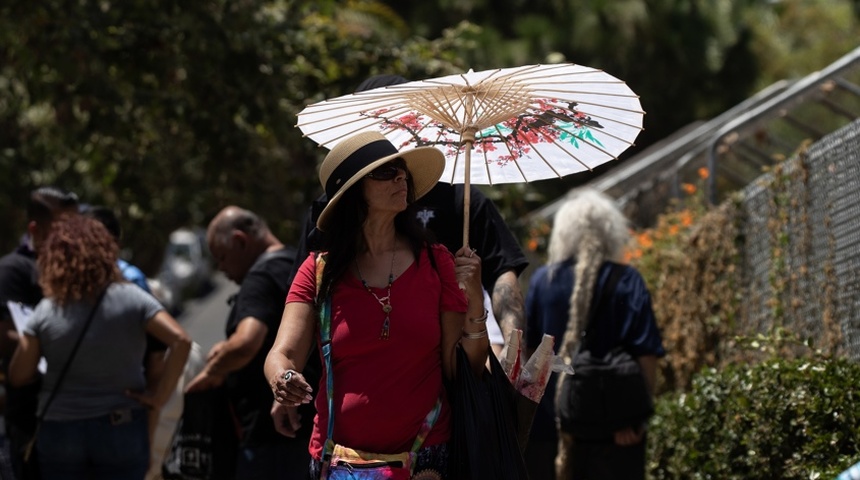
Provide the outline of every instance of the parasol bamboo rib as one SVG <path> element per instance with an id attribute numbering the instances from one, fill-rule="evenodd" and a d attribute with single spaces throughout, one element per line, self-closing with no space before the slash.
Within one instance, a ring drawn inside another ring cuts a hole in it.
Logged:
<path id="1" fill-rule="evenodd" d="M 556 104 L 552 104 L 557 108 L 566 110 L 572 112 L 579 113 L 583 113 L 593 117 L 617 124 L 622 125 L 641 131 L 643 130 L 643 127 L 633 124 L 614 118 L 603 115 L 598 114 L 588 110 L 572 110 L 566 107 Z M 533 108 L 531 109 L 535 111 L 540 111 Z"/>
<path id="2" fill-rule="evenodd" d="M 591 141 L 587 139 L 581 137 L 571 131 L 561 127 L 556 127 L 557 129 L 566 133 L 574 137 L 585 144 L 588 145 L 597 150 L 612 158 L 613 160 L 617 160 L 617 156 L 611 153 L 602 147 L 595 144 Z M 590 171 L 592 169 L 586 165 L 585 165 Z M 551 138 L 550 136 L 546 138 Z"/>
<path id="3" fill-rule="evenodd" d="M 619 137 L 609 132 L 607 128 L 599 131 L 600 135 L 610 137 L 622 143 L 626 144 L 629 146 L 635 145 L 633 143 L 625 139 Z M 564 120 L 563 118 L 551 112 L 546 112 L 551 116 L 558 119 Z M 638 128 L 639 131 L 644 130 L 640 127 L 636 127 L 630 126 L 632 128 Z M 601 118 L 603 117 L 592 116 L 592 118 Z M 613 121 L 610 119 L 603 119 L 609 121 Z M 556 128 L 562 129 L 560 126 Z M 614 122 L 617 123 L 622 123 L 620 122 Z M 571 133 L 567 132 L 565 129 L 566 133 Z"/>
<path id="4" fill-rule="evenodd" d="M 528 141 L 528 139 L 524 139 L 530 146 L 534 152 L 536 152 L 545 165 L 559 178 L 563 176 L 539 151 L 532 142 Z M 522 177 L 525 182 L 529 181 L 522 168 L 521 168 L 518 160 L 512 160 L 516 166 Z M 589 167 L 582 162 L 577 157 L 573 156 L 563 148 L 560 149 L 576 160 L 586 168 Z M 506 139 L 505 140 L 505 144 L 514 159 L 516 155 L 510 147 Z M 553 139 L 545 135 L 547 138 Z"/>
<path id="5" fill-rule="evenodd" d="M 354 120 L 337 125 L 338 128 L 352 124 L 358 124 L 353 130 L 343 132 L 343 133 L 328 140 L 320 142 L 318 146 L 330 148 L 328 146 L 333 143 L 337 143 L 344 138 L 365 130 L 367 126 L 382 123 L 380 120 L 373 120 L 368 117 L 368 121 L 366 125 Z M 317 131 L 312 131 L 302 136 L 307 137 L 330 129 L 333 127 L 328 127 Z"/>
<path id="6" fill-rule="evenodd" d="M 593 169 L 584 162 L 576 155 L 567 150 L 563 144 L 556 143 L 559 149 L 566 153 L 570 157 L 580 164 L 584 166 L 589 172 Z M 614 156 L 610 155 L 613 159 L 617 159 Z M 545 132 L 540 134 L 546 136 Z M 554 169 L 552 170 L 556 172 L 558 176 L 558 172 Z M 549 138 L 551 137 L 546 137 Z"/>
<path id="7" fill-rule="evenodd" d="M 390 106 L 389 105 L 379 106 L 382 107 L 374 110 L 382 110 L 380 109 L 391 107 L 390 112 L 398 112 L 409 113 L 409 105 L 399 102 Z M 347 118 L 354 115 L 363 116 L 361 115 L 368 111 L 366 107 L 353 111 L 344 112 L 339 116 Z M 304 122 L 302 126 L 312 125 L 322 122 L 331 122 L 330 118 L 321 117 L 321 118 Z M 311 113 L 315 115 L 328 112 L 331 109 L 325 109 L 321 108 L 316 112 L 306 112 L 305 116 Z M 334 125 L 337 126 L 343 126 L 356 121 L 352 119 Z M 321 130 L 303 134 L 306 137 L 312 135 L 321 131 Z"/>
<path id="8" fill-rule="evenodd" d="M 575 103 L 579 105 L 586 105 L 609 110 L 626 112 L 638 115 L 644 114 L 643 110 L 635 110 L 619 106 L 595 103 L 578 98 L 555 97 L 554 100 L 570 103 Z M 624 97 L 634 100 L 632 97 Z"/>
<path id="9" fill-rule="evenodd" d="M 515 154 L 509 142 L 502 133 L 496 125 L 495 128 L 499 134 L 505 146 L 513 158 Z M 528 182 L 528 179 L 525 174 L 525 173 L 520 166 L 518 161 L 514 160 L 512 161 L 519 172 L 524 181 Z M 548 166 L 552 169 L 552 165 Z"/>
<path id="10" fill-rule="evenodd" d="M 300 118 L 310 115 L 318 115 L 321 113 L 336 112 L 341 115 L 346 114 L 356 114 L 368 110 L 366 99 L 356 99 L 356 101 L 346 102 L 339 104 L 330 100 L 312 104 L 307 106 L 304 110 L 296 115 Z M 403 98 L 389 98 L 380 99 L 374 105 L 374 109 L 381 109 L 393 105 L 399 106 L 404 104 Z M 348 106 L 353 105 L 357 110 L 350 112 L 351 111 L 344 112 L 343 109 Z"/>
<path id="11" fill-rule="evenodd" d="M 563 175 L 556 169 L 553 166 L 543 154 L 541 153 L 539 148 L 531 142 L 528 142 L 532 148 L 532 151 L 537 154 L 538 157 L 555 173 L 558 178 L 561 178 Z M 579 161 L 578 159 L 574 157 L 575 160 Z M 579 163 L 584 163 L 580 161 Z M 519 165 L 519 162 L 516 163 Z"/>
<path id="12" fill-rule="evenodd" d="M 487 154 L 487 150 L 486 149 L 482 149 L 484 168 L 486 175 L 488 179 L 488 182 L 492 187 L 493 183 L 491 173 L 489 166 L 489 158 Z"/>
<path id="13" fill-rule="evenodd" d="M 570 132 L 564 129 L 559 129 L 565 132 L 576 137 L 580 141 L 584 144 L 589 146 L 596 150 L 601 152 L 613 160 L 618 160 L 618 157 L 590 140 L 577 136 Z M 583 162 L 580 161 L 575 155 L 571 154 L 565 150 L 562 146 L 562 150 L 571 155 L 575 158 L 582 164 L 591 172 L 592 168 Z"/>
<path id="14" fill-rule="evenodd" d="M 431 90 L 414 100 L 410 100 L 410 104 L 418 111 L 436 121 L 451 128 L 452 125 L 456 123 L 456 112 L 448 100 L 447 96 L 438 96 L 440 92 Z M 451 108 L 445 108 L 446 106 Z"/>

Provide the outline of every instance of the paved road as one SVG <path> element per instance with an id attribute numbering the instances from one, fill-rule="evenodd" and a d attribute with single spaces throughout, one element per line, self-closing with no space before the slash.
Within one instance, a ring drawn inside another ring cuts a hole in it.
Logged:
<path id="1" fill-rule="evenodd" d="M 200 345 L 203 358 L 207 355 L 213 344 L 224 339 L 224 331 L 229 308 L 226 302 L 229 297 L 238 290 L 238 286 L 228 280 L 223 275 L 219 274 L 214 277 L 214 288 L 208 295 L 185 303 L 183 312 L 177 316 L 177 320 L 186 330 L 194 341 Z M 153 446 L 151 471 L 147 475 L 146 480 L 160 480 L 160 466 L 162 462 L 162 453 L 168 449 L 174 430 L 182 412 L 181 396 L 176 393 L 162 411 Z"/>
<path id="2" fill-rule="evenodd" d="M 186 330 L 195 342 L 201 345 L 203 353 L 207 354 L 213 344 L 225 338 L 225 326 L 229 310 L 227 299 L 238 290 L 238 286 L 219 273 L 214 277 L 214 289 L 206 296 L 187 302 L 184 306 L 184 310 L 177 318 L 180 323 Z"/>

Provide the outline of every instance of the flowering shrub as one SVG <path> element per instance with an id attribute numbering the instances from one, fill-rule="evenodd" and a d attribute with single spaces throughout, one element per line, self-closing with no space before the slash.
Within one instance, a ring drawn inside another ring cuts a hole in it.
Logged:
<path id="1" fill-rule="evenodd" d="M 539 253 L 545 252 L 548 246 L 549 236 L 551 229 L 550 223 L 545 220 L 541 220 L 534 223 L 529 227 L 526 243 L 526 247 L 530 252 Z"/>
<path id="2" fill-rule="evenodd" d="M 675 203 L 669 211 L 661 215 L 654 227 L 635 233 L 625 258 L 642 274 L 651 293 L 655 314 L 663 336 L 667 356 L 661 364 L 661 391 L 688 388 L 693 374 L 704 366 L 716 365 L 722 352 L 729 347 L 726 342 L 737 312 L 737 288 L 739 284 L 737 211 L 736 204 L 729 202 L 717 208 L 707 208 L 701 187 L 708 176 L 708 170 L 703 168 L 698 170 L 699 185 L 685 184 L 681 187 L 686 196 Z"/>

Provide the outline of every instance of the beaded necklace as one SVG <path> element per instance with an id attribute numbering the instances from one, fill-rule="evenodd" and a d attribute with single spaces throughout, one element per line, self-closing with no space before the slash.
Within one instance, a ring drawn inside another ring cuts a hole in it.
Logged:
<path id="1" fill-rule="evenodd" d="M 392 256 L 390 273 L 388 278 L 387 291 L 386 296 L 382 297 L 377 296 L 371 289 L 363 277 L 357 260 L 355 262 L 356 269 L 358 273 L 360 281 L 367 291 L 375 298 L 382 308 L 385 317 L 380 335 L 380 339 L 385 340 L 389 339 L 390 327 L 390 313 L 393 308 L 391 304 L 391 289 L 394 277 L 393 273 L 395 261 L 396 246 L 392 252 Z"/>

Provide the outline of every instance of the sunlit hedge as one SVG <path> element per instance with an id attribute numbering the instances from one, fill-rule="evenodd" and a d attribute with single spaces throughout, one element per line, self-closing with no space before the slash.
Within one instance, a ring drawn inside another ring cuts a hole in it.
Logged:
<path id="1" fill-rule="evenodd" d="M 831 479 L 860 459 L 860 365 L 843 360 L 801 359 L 792 361 L 773 360 L 754 365 L 737 365 L 720 370 L 706 369 L 695 377 L 688 393 L 664 395 L 658 400 L 649 435 L 649 470 L 651 479 L 746 479 Z"/>

